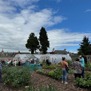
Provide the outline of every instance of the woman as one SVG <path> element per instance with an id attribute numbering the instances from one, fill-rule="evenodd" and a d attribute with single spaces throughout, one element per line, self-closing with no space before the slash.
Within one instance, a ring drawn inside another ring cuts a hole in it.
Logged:
<path id="1" fill-rule="evenodd" d="M 81 65 L 78 58 L 77 57 L 76 61 L 73 62 L 74 75 L 75 79 L 78 77 L 80 78 L 81 77 L 82 69 Z"/>

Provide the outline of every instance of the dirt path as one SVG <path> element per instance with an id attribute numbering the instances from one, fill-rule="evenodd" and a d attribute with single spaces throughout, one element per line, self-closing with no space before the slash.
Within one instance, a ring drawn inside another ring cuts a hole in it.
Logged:
<path id="1" fill-rule="evenodd" d="M 77 88 L 74 83 L 74 77 L 72 75 L 70 76 L 69 77 L 68 83 L 69 82 L 67 85 L 61 83 L 61 80 L 59 81 L 46 76 L 39 74 L 35 72 L 32 74 L 32 79 L 31 77 L 32 83 L 35 85 L 33 86 L 40 87 L 43 85 L 44 86 L 45 84 L 45 86 L 49 84 L 50 84 L 56 87 L 56 89 L 57 87 L 59 91 L 88 91 L 88 90 L 80 88 Z"/>

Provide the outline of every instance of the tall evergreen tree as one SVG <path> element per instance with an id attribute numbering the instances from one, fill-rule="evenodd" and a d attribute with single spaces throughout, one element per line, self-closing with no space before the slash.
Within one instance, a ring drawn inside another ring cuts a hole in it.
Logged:
<path id="1" fill-rule="evenodd" d="M 35 54 L 34 53 L 39 47 L 39 42 L 37 38 L 34 33 L 31 33 L 29 36 L 29 37 L 26 44 L 25 43 L 26 48 L 28 48 L 31 52 L 31 54 Z"/>
<path id="2" fill-rule="evenodd" d="M 47 33 L 44 27 L 43 26 L 40 30 L 39 36 L 40 46 L 40 52 L 41 50 L 43 54 L 46 54 L 49 46 L 49 43 Z"/>
<path id="3" fill-rule="evenodd" d="M 82 41 L 80 45 L 80 48 L 78 50 L 78 54 L 88 55 L 91 54 L 91 45 L 89 41 L 89 40 L 90 39 L 85 36 Z"/>

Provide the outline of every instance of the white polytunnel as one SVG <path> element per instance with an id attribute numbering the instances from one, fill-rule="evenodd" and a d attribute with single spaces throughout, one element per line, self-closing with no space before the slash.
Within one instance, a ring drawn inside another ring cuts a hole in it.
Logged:
<path id="1" fill-rule="evenodd" d="M 63 56 L 64 58 L 65 56 L 66 60 L 70 60 L 71 62 L 72 59 L 68 53 L 67 55 L 61 54 L 16 54 L 14 58 L 13 59 L 13 60 L 22 61 L 20 62 L 25 63 L 27 61 L 31 61 L 29 60 L 33 59 L 37 61 L 42 62 L 43 60 L 47 60 L 47 59 L 52 63 L 59 63 L 62 59 Z"/>

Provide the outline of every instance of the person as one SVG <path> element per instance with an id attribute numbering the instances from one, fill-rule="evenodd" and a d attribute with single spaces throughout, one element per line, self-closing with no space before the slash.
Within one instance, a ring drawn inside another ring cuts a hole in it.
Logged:
<path id="1" fill-rule="evenodd" d="M 21 66 L 21 62 L 19 60 L 17 65 L 20 66 Z"/>
<path id="2" fill-rule="evenodd" d="M 2 82 L 2 63 L 0 61 L 0 82 Z"/>
<path id="3" fill-rule="evenodd" d="M 46 63 L 48 66 L 51 65 L 51 61 L 50 63 L 49 59 L 46 59 Z"/>
<path id="4" fill-rule="evenodd" d="M 80 55 L 79 58 L 80 63 L 82 67 L 82 72 L 81 75 L 83 79 L 84 77 L 84 72 L 85 64 L 84 59 L 82 55 Z"/>
<path id="5" fill-rule="evenodd" d="M 18 61 L 16 60 L 13 61 L 14 66 L 17 66 Z"/>
<path id="6" fill-rule="evenodd" d="M 81 78 L 82 68 L 81 64 L 80 63 L 78 57 L 73 63 L 74 74 L 75 80 L 77 77 Z"/>
<path id="7" fill-rule="evenodd" d="M 62 69 L 62 83 L 67 84 L 68 84 L 67 80 L 68 76 L 68 72 L 66 68 L 67 66 L 68 68 L 68 64 L 65 58 L 66 57 L 62 57 L 61 65 Z"/>
<path id="8" fill-rule="evenodd" d="M 87 59 L 86 55 L 83 55 L 84 61 L 86 65 L 87 63 Z"/>

